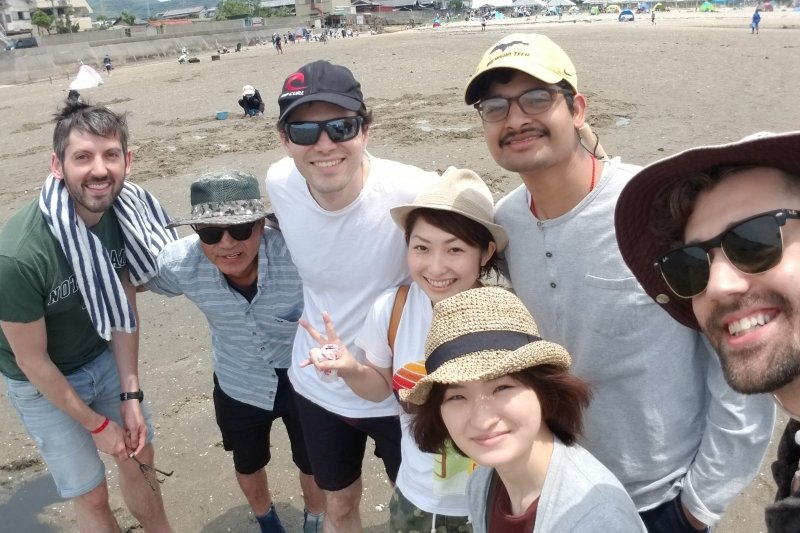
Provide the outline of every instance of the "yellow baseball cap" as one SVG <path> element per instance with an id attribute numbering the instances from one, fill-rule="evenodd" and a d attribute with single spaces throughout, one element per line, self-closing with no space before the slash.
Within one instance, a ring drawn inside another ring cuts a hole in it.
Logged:
<path id="1" fill-rule="evenodd" d="M 563 49 L 556 44 L 548 37 L 540 34 L 528 33 L 515 33 L 505 37 L 488 49 L 484 54 L 474 74 L 467 84 L 465 91 L 465 101 L 469 106 L 479 101 L 482 84 L 478 82 L 487 72 L 497 69 L 515 69 L 530 75 L 546 83 L 554 84 L 564 80 L 578 93 L 576 70 L 572 62 Z"/>

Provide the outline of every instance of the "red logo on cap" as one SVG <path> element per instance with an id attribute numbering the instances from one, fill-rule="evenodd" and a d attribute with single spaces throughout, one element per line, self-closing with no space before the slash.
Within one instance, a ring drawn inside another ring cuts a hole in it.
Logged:
<path id="1" fill-rule="evenodd" d="M 301 91 L 306 88 L 304 74 L 301 72 L 295 72 L 286 79 L 284 86 L 284 92 L 288 92 Z"/>

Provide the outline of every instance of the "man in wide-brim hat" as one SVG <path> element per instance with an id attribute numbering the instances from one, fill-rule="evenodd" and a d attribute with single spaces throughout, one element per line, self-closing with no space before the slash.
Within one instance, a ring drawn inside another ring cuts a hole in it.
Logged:
<path id="1" fill-rule="evenodd" d="M 797 278 L 800 258 L 800 131 L 776 134 L 758 133 L 732 143 L 692 148 L 648 166 L 629 182 L 620 196 L 615 215 L 618 241 L 622 256 L 648 295 L 678 322 L 705 333 L 721 359 L 724 376 L 733 389 L 745 394 L 771 393 L 793 419 L 787 426 L 772 470 L 778 487 L 777 502 L 766 511 L 767 529 L 772 533 L 800 532 L 800 421 L 800 317 L 800 291 Z M 772 418 L 766 418 L 753 430 L 768 438 L 772 429 Z"/>
<path id="2" fill-rule="evenodd" d="M 155 291 L 170 296 L 184 295 L 195 303 L 206 316 L 211 330 L 214 368 L 214 401 L 217 423 L 221 431 L 225 450 L 232 451 L 237 480 L 263 532 L 281 532 L 283 528 L 272 504 L 265 467 L 270 461 L 270 429 L 275 419 L 282 418 L 292 447 L 292 457 L 299 470 L 300 483 L 305 501 L 304 533 L 321 531 L 323 500 L 313 478 L 306 451 L 303 434 L 295 408 L 294 391 L 287 374 L 297 322 L 302 312 L 302 284 L 279 229 L 265 224 L 267 214 L 256 178 L 241 171 L 220 171 L 204 175 L 191 184 L 191 215 L 173 220 L 172 226 L 191 225 L 196 234 L 183 238 L 166 247 L 158 257 L 159 274 L 148 286 Z"/>

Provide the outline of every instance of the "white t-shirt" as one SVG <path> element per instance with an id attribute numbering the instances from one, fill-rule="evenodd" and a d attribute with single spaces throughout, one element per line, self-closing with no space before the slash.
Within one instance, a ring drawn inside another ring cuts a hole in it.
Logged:
<path id="1" fill-rule="evenodd" d="M 410 416 L 401 411 L 402 436 L 401 445 L 402 459 L 396 482 L 397 487 L 405 497 L 417 507 L 427 512 L 450 516 L 467 516 L 469 511 L 466 493 L 467 479 L 476 466 L 473 461 L 450 450 L 445 454 L 428 454 L 419 450 L 408 428 Z M 412 282 L 396 333 L 393 358 L 388 342 L 388 329 L 397 289 L 390 289 L 378 298 L 367 317 L 363 327 L 355 341 L 366 353 L 367 359 L 376 366 L 383 368 L 391 367 L 394 374 L 408 363 L 424 361 L 425 340 L 432 321 L 432 302 L 416 283 Z"/>
<path id="2" fill-rule="evenodd" d="M 370 170 L 364 188 L 356 200 L 339 211 L 328 211 L 319 206 L 310 194 L 305 181 L 291 158 L 284 158 L 269 167 L 266 180 L 268 193 L 287 245 L 304 285 L 304 317 L 319 331 L 324 333 L 323 310 L 330 314 L 337 332 L 357 360 L 364 362 L 364 352 L 353 343 L 373 302 L 385 289 L 409 282 L 404 235 L 391 219 L 389 208 L 410 202 L 429 180 L 438 178 L 436 173 L 423 171 L 419 168 L 370 156 Z M 319 347 L 303 328 L 298 328 L 293 348 L 293 362 L 289 369 L 289 376 L 296 391 L 307 399 L 340 416 L 356 418 L 391 416 L 398 414 L 398 404 L 393 397 L 377 403 L 360 398 L 340 379 L 330 383 L 322 382 L 313 367 L 300 368 L 299 363 L 307 359 L 310 349 Z"/>

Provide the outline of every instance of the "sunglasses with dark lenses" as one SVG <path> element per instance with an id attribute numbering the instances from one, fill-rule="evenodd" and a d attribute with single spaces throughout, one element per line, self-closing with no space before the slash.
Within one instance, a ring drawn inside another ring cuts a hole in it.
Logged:
<path id="1" fill-rule="evenodd" d="M 202 242 L 209 245 L 218 243 L 222 238 L 226 230 L 232 238 L 238 241 L 244 241 L 250 238 L 256 222 L 240 224 L 227 226 L 213 226 L 199 227 L 193 224 L 192 226 Z"/>
<path id="2" fill-rule="evenodd" d="M 358 135 L 364 118 L 360 116 L 352 116 L 332 119 L 323 121 L 313 121 L 291 122 L 286 124 L 285 129 L 286 134 L 290 141 L 298 145 L 302 145 L 306 146 L 313 145 L 318 141 L 321 134 L 324 129 L 332 141 L 337 143 L 349 141 Z"/>
<path id="3" fill-rule="evenodd" d="M 692 298 L 704 292 L 709 281 L 711 260 L 708 251 L 715 248 L 720 248 L 730 263 L 743 273 L 748 274 L 764 273 L 779 264 L 782 258 L 783 248 L 782 228 L 788 219 L 800 219 L 800 211 L 789 209 L 781 209 L 756 215 L 738 222 L 717 236 L 704 242 L 684 246 L 673 250 L 661 256 L 655 264 L 669 288 L 680 298 Z"/>
<path id="4" fill-rule="evenodd" d="M 498 96 L 487 98 L 479 102 L 474 105 L 478 112 L 484 122 L 497 122 L 503 120 L 507 117 L 510 110 L 511 103 L 515 101 L 525 114 L 531 115 L 540 114 L 550 109 L 554 101 L 557 94 L 571 94 L 574 92 L 568 89 L 543 87 L 529 90 L 515 97 L 502 97 Z"/>

